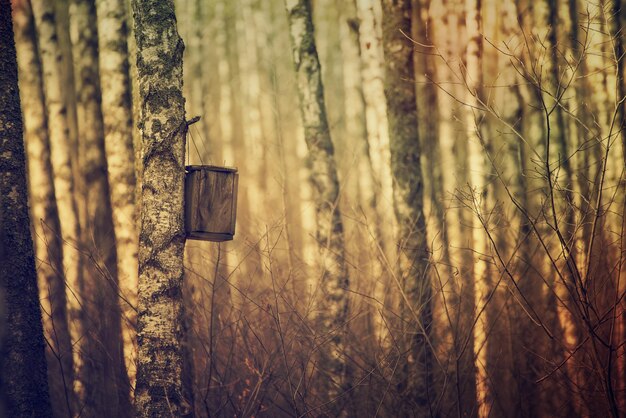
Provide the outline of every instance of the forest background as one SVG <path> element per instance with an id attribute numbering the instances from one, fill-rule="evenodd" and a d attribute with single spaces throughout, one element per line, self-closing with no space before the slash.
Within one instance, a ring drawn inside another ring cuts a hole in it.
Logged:
<path id="1" fill-rule="evenodd" d="M 313 0 L 175 0 L 13 0 L 0 2 L 1 20 L 13 28 L 28 175 L 4 140 L 0 149 L 2 265 L 3 348 L 0 414 L 40 408 L 37 416 L 154 416 L 412 416 L 583 417 L 626 416 L 626 332 L 624 242 L 626 234 L 626 138 L 623 30 L 626 14 L 621 0 Z M 203 164 L 239 167 L 237 231 L 233 242 L 185 241 L 182 235 L 182 166 Z M 14 185 L 27 179 L 31 234 L 12 235 Z M 34 287 L 34 271 L 10 259 L 13 250 L 34 251 L 38 288 Z M 8 70 L 0 77 L 4 118 L 15 89 Z M 2 69 L 10 68 L 12 34 L 2 26 Z M 10 339 L 18 335 L 40 341 L 22 352 Z M 8 139 L 10 124 L 3 119 L 0 129 Z"/>

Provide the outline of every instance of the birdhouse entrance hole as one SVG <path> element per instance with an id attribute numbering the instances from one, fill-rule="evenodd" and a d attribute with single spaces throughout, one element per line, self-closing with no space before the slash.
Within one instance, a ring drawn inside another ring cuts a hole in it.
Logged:
<path id="1" fill-rule="evenodd" d="M 186 166 L 185 185 L 185 221 L 186 237 L 190 239 L 211 241 L 218 242 L 232 240 L 235 232 L 237 200 L 238 174 L 236 168 L 232 168 L 202 165 Z"/>

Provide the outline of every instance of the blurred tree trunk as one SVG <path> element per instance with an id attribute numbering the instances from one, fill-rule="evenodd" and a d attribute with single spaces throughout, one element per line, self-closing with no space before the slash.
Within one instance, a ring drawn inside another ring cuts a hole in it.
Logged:
<path id="1" fill-rule="evenodd" d="M 182 92 L 182 57 L 184 45 L 177 32 L 173 0 L 133 0 L 137 49 L 137 66 L 142 104 L 141 128 L 143 140 L 143 167 L 141 228 L 139 248 L 138 335 L 137 383 L 135 393 L 137 417 L 157 417 L 167 411 L 174 416 L 186 416 L 192 413 L 193 399 L 183 389 L 184 359 L 184 315 L 182 301 L 183 251 L 185 240 L 183 220 L 184 144 L 187 129 Z"/>
<path id="2" fill-rule="evenodd" d="M 467 334 L 473 320 L 473 312 L 461 309 L 474 296 L 463 294 L 468 289 L 461 280 L 466 274 L 459 275 L 451 256 L 461 246 L 457 243 L 463 239 L 458 202 L 447 204 L 450 200 L 448 195 L 454 191 L 453 181 L 460 181 L 448 164 L 453 158 L 463 162 L 463 154 L 459 155 L 448 148 L 454 146 L 453 125 L 454 100 L 445 92 L 450 90 L 450 83 L 443 79 L 452 77 L 447 68 L 437 73 L 440 62 L 436 52 L 441 51 L 453 67 L 452 39 L 446 39 L 442 47 L 435 37 L 437 23 L 431 13 L 431 0 L 414 1 L 414 15 L 413 36 L 416 41 L 415 72 L 418 101 L 418 124 L 425 166 L 425 191 L 430 204 L 430 212 L 425 209 L 426 219 L 434 219 L 434 225 L 427 225 L 432 246 L 441 250 L 433 254 L 437 262 L 434 277 L 436 290 L 440 292 L 433 307 L 438 351 L 447 355 L 451 362 L 447 375 L 447 385 L 442 388 L 444 399 L 443 413 L 474 416 L 476 408 L 476 395 L 473 345 L 466 348 Z M 459 30 L 457 16 L 450 10 L 443 18 L 443 23 L 449 34 Z M 452 239 L 457 242 L 455 250 L 451 245 Z M 446 144 L 447 149 L 439 145 L 439 141 Z M 460 164 L 453 164 L 456 170 L 461 168 Z M 461 271 L 467 271 L 467 266 L 461 266 Z M 445 115 L 448 120 L 442 120 L 441 115 Z M 446 218 L 451 222 L 450 226 L 446 222 Z M 449 340 L 451 345 L 446 346 Z"/>
<path id="3" fill-rule="evenodd" d="M 614 56 L 617 61 L 615 62 L 617 97 L 616 129 L 620 134 L 623 167 L 626 167 L 626 99 L 626 78 L 624 74 L 626 62 L 624 55 L 626 48 L 624 37 L 624 33 L 626 21 L 626 3 L 622 0 L 612 0 L 612 21 L 611 34 L 613 38 Z M 626 412 L 626 380 L 622 377 L 626 375 L 626 335 L 626 301 L 616 301 L 614 316 L 615 338 L 613 342 L 615 349 L 615 378 L 617 383 L 615 388 L 618 398 L 618 403 L 622 413 Z M 619 295 L 623 295 L 626 290 L 626 223 L 624 219 L 626 215 L 626 176 L 622 172 L 619 185 L 622 197 L 622 202 L 621 212 L 622 218 L 620 242 L 618 257 L 620 264 L 618 268 L 617 289 Z M 621 344 L 621 350 L 617 345 Z"/>
<path id="4" fill-rule="evenodd" d="M 133 124 L 127 41 L 128 19 L 124 0 L 96 0 L 100 66 L 100 82 L 102 93 L 102 110 L 104 126 L 104 141 L 111 197 L 113 223 L 116 241 L 117 267 L 121 308 L 123 313 L 122 328 L 124 343 L 124 359 L 132 388 L 136 375 L 135 363 L 136 355 L 136 316 L 138 263 L 137 259 L 138 241 L 135 211 L 135 176 L 133 139 L 132 128 Z"/>
<path id="5" fill-rule="evenodd" d="M 411 35 L 411 2 L 386 0 L 382 2 L 383 12 L 383 47 L 385 58 L 385 94 L 387 106 L 391 160 L 391 169 L 393 177 L 394 210 L 398 225 L 399 262 L 404 310 L 402 318 L 407 350 L 400 375 L 399 389 L 407 398 L 405 408 L 411 405 L 412 413 L 418 416 L 435 416 L 439 413 L 433 409 L 437 396 L 433 385 L 434 359 L 432 336 L 432 291 L 430 277 L 430 264 L 423 207 L 423 183 L 420 160 L 421 151 L 419 143 L 416 94 L 414 82 L 413 44 L 406 37 Z"/>
<path id="6" fill-rule="evenodd" d="M 46 355 L 48 366 L 48 380 L 52 407 L 57 416 L 73 416 L 72 410 L 76 407 L 73 388 L 74 376 L 72 350 L 67 313 L 67 305 L 63 264 L 63 256 L 59 216 L 55 198 L 48 131 L 40 63 L 36 42 L 36 34 L 30 1 L 14 1 L 13 16 L 19 73 L 21 99 L 24 121 L 24 137 L 28 155 L 28 166 L 32 229 L 37 261 L 38 282 L 42 307 L 45 336 L 47 340 Z"/>
<path id="7" fill-rule="evenodd" d="M 26 166 L 18 84 L 18 72 L 11 16 L 11 5 L 9 0 L 1 0 L 0 5 L 0 258 L 0 296 L 5 307 L 2 313 L 7 322 L 2 329 L 2 345 L 0 349 L 0 368 L 1 372 L 0 391 L 4 398 L 6 412 L 9 417 L 52 417 L 46 374 L 46 365 L 43 333 L 37 286 L 37 278 L 29 222 Z"/>
<path id="8" fill-rule="evenodd" d="M 530 106 L 523 106 L 525 102 L 521 91 L 524 80 L 516 68 L 523 59 L 518 47 L 523 41 L 517 34 L 523 24 L 523 17 L 518 14 L 515 0 L 508 0 L 502 3 L 498 14 L 501 18 L 498 27 L 499 47 L 504 49 L 498 54 L 500 74 L 498 78 L 503 86 L 497 109 L 500 120 L 494 121 L 496 132 L 500 133 L 504 148 L 498 167 L 498 178 L 496 185 L 499 200 L 519 204 L 519 210 L 512 203 L 503 214 L 502 224 L 510 225 L 512 232 L 507 228 L 500 228 L 498 250 L 504 260 L 516 260 L 507 267 L 513 274 L 515 282 L 510 284 L 511 293 L 503 294 L 508 321 L 499 321 L 498 336 L 491 335 L 499 341 L 509 340 L 511 344 L 500 344 L 508 350 L 501 370 L 500 390 L 511 387 L 506 393 L 505 412 L 511 416 L 524 417 L 538 416 L 541 396 L 536 381 L 540 378 L 541 362 L 535 351 L 541 346 L 540 331 L 535 324 L 542 319 L 535 312 L 541 312 L 543 302 L 541 280 L 533 266 L 533 257 L 537 243 L 532 232 L 534 219 L 531 214 L 538 208 L 532 208 L 532 195 L 527 181 L 529 171 L 528 162 L 536 157 L 533 153 L 529 159 L 528 154 L 532 149 L 528 150 L 529 137 L 525 136 L 529 131 L 525 125 L 525 121 L 532 121 L 532 110 Z"/>
<path id="9" fill-rule="evenodd" d="M 322 351 L 322 357 L 319 365 L 329 373 L 327 387 L 331 399 L 349 387 L 349 371 L 344 358 L 344 329 L 348 314 L 348 299 L 349 279 L 345 262 L 343 226 L 338 206 L 339 202 L 339 186 L 334 156 L 334 149 L 326 116 L 320 65 L 315 43 L 310 0 L 285 0 L 291 37 L 294 67 L 297 75 L 297 82 L 309 162 L 311 168 L 310 181 L 313 189 L 317 228 L 316 237 L 322 274 L 320 287 L 322 291 L 318 317 L 320 327 L 319 331 L 331 340 L 332 348 Z"/>
<path id="10" fill-rule="evenodd" d="M 491 250 L 488 238 L 490 221 L 487 211 L 493 207 L 492 203 L 494 199 L 492 186 L 488 183 L 488 177 L 491 173 L 492 163 L 488 157 L 491 150 L 481 131 L 482 117 L 480 102 L 483 98 L 482 49 L 482 31 L 481 0 L 465 0 L 465 22 L 468 40 L 465 55 L 466 62 L 464 81 L 466 90 L 464 99 L 465 103 L 463 111 L 467 138 L 468 156 L 468 168 L 470 189 L 467 203 L 472 213 L 472 246 L 474 253 L 474 263 L 473 278 L 475 285 L 475 306 L 478 317 L 474 329 L 474 343 L 476 359 L 476 379 L 479 416 L 484 417 L 489 415 L 494 403 L 493 391 L 489 384 L 490 361 L 495 359 L 489 359 L 488 336 L 492 321 L 493 303 L 490 307 L 490 300 L 494 290 L 489 263 Z"/>
<path id="11" fill-rule="evenodd" d="M 575 341 L 582 341 L 582 332 L 583 322 L 575 315 L 580 315 L 579 304 L 581 277 L 576 263 L 575 210 L 573 195 L 572 161 L 565 117 L 567 111 L 566 92 L 566 69 L 569 65 L 564 59 L 564 52 L 569 46 L 559 30 L 567 16 L 562 14 L 560 7 L 565 3 L 547 0 L 543 3 L 535 6 L 536 19 L 534 25 L 541 27 L 546 26 L 546 42 L 541 53 L 546 55 L 544 67 L 547 74 L 535 82 L 535 93 L 539 98 L 545 129 L 539 150 L 543 164 L 544 186 L 547 202 L 545 206 L 546 236 L 556 233 L 558 253 L 564 262 L 561 273 L 554 268 L 549 273 L 546 303 L 547 307 L 544 321 L 554 337 L 548 342 L 546 356 L 549 360 L 548 370 L 553 368 L 552 363 L 558 364 L 569 356 L 567 348 L 564 344 L 567 324 L 559 314 L 560 299 L 565 295 L 559 288 L 568 289 L 573 299 L 569 306 L 571 312 L 575 312 L 574 322 L 570 324 L 573 330 L 569 332 L 577 336 Z M 562 384 L 554 380 L 550 383 L 554 389 L 548 393 L 543 392 L 544 413 L 551 414 L 560 413 L 563 403 L 568 410 L 568 414 L 574 416 L 572 390 L 569 379 L 564 375 Z M 578 377 L 579 393 L 584 392 L 588 379 Z M 572 365 L 579 370 L 583 370 L 580 363 Z M 582 349 L 579 354 L 585 355 Z"/>
<path id="12" fill-rule="evenodd" d="M 356 0 L 359 35 L 363 100 L 365 104 L 365 116 L 368 148 L 371 165 L 374 191 L 377 197 L 376 202 L 377 212 L 381 214 L 390 213 L 393 205 L 392 177 L 389 164 L 390 158 L 388 121 L 383 81 L 382 14 L 380 2 L 373 0 Z M 379 232 L 381 248 L 376 248 L 376 256 L 383 261 L 384 268 L 380 276 L 375 278 L 373 297 L 381 303 L 379 313 L 371 318 L 375 337 L 382 343 L 387 344 L 391 343 L 390 334 L 384 316 L 389 313 L 387 309 L 396 305 L 392 299 L 396 296 L 389 291 L 390 276 L 395 273 L 394 268 L 389 261 L 397 259 L 395 246 L 386 243 L 393 242 L 395 222 L 381 222 Z"/>
<path id="13" fill-rule="evenodd" d="M 359 129 L 364 129 L 367 136 L 366 144 L 372 172 L 372 187 L 376 198 L 375 202 L 379 212 L 383 213 L 392 206 L 392 182 L 389 164 L 389 135 L 383 81 L 383 61 L 381 17 L 380 3 L 372 0 L 356 0 L 356 15 L 358 27 L 358 33 L 360 65 L 361 93 L 363 97 L 365 127 Z M 381 243 L 385 244 L 392 234 L 390 229 L 381 224 L 378 232 L 381 238 Z M 355 27 L 351 27 L 351 32 L 355 31 Z M 351 26 L 356 23 L 351 21 Z M 384 245 L 382 250 L 387 250 Z"/>
<path id="14" fill-rule="evenodd" d="M 445 10 L 440 22 L 436 22 L 446 33 L 440 37 L 435 36 L 435 40 L 443 39 L 442 57 L 443 61 L 435 67 L 436 84 L 440 92 L 437 98 L 439 118 L 438 127 L 438 144 L 441 161 L 442 202 L 444 206 L 445 230 L 449 247 L 448 252 L 453 274 L 448 278 L 450 285 L 450 292 L 446 302 L 451 317 L 452 347 L 455 362 L 452 394 L 457 414 L 467 414 L 474 417 L 477 413 L 475 356 L 473 328 L 475 313 L 473 264 L 473 255 L 471 251 L 472 231 L 467 225 L 471 224 L 471 214 L 464 210 L 458 190 L 460 186 L 468 182 L 467 146 L 464 140 L 465 133 L 459 125 L 458 120 L 463 118 L 462 111 L 453 97 L 463 97 L 463 83 L 461 77 L 452 70 L 463 65 L 463 56 L 467 38 L 464 30 L 463 1 L 446 1 L 442 4 Z M 430 111 L 426 110 L 430 119 Z"/>
<path id="15" fill-rule="evenodd" d="M 77 109 L 72 52 L 72 47 L 70 38 L 69 7 L 70 0 L 54 0 L 55 23 L 58 39 L 58 43 L 62 57 L 61 67 L 62 69 L 61 77 L 64 87 L 62 93 L 67 111 L 66 114 L 68 125 L 68 133 L 71 155 L 72 167 L 76 189 L 77 191 L 82 190 L 82 179 L 80 174 L 79 159 Z M 79 214 L 81 212 L 82 200 L 77 200 Z"/>
<path id="16" fill-rule="evenodd" d="M 232 157 L 230 161 L 239 165 L 240 178 L 239 183 L 241 191 L 238 196 L 238 227 L 239 241 L 226 244 L 227 247 L 237 248 L 233 255 L 244 265 L 243 274 L 239 278 L 240 283 L 246 283 L 257 292 L 262 288 L 257 284 L 264 270 L 261 260 L 259 241 L 254 229 L 255 223 L 255 217 L 252 204 L 255 187 L 254 167 L 257 163 L 249 162 L 249 158 L 260 159 L 262 155 L 257 156 L 249 153 L 246 144 L 247 140 L 248 116 L 254 103 L 247 103 L 246 98 L 246 74 L 242 67 L 242 59 L 243 51 L 241 43 L 242 39 L 241 28 L 241 5 L 235 0 L 226 0 L 223 7 L 225 30 L 225 59 L 227 63 L 230 106 L 228 122 L 230 126 Z"/>
<path id="17" fill-rule="evenodd" d="M 346 230 L 346 241 L 352 242 L 345 251 L 355 254 L 356 267 L 354 271 L 355 275 L 364 274 L 373 280 L 361 280 L 353 286 L 354 291 L 369 295 L 375 295 L 377 284 L 381 281 L 384 271 L 384 259 L 380 250 L 386 247 L 381 235 L 382 217 L 378 211 L 377 192 L 380 188 L 374 175 L 367 128 L 366 109 L 363 87 L 361 48 L 359 38 L 359 20 L 357 16 L 356 0 L 348 0 L 338 6 L 340 19 L 339 34 L 342 57 L 342 68 L 344 97 L 343 110 L 345 122 L 345 161 L 347 168 L 345 175 L 346 181 L 344 187 L 351 187 L 347 219 L 355 218 L 352 235 Z M 353 335 L 365 335 L 371 342 L 362 347 L 364 354 L 375 349 L 375 342 L 378 337 L 375 331 L 375 321 L 382 306 L 369 303 L 361 303 L 352 310 L 367 313 L 356 319 L 352 328 Z"/>
<path id="18" fill-rule="evenodd" d="M 83 297 L 85 326 L 88 333 L 84 354 L 86 358 L 81 375 L 86 394 L 84 413 L 88 416 L 125 416 L 130 413 L 130 388 L 124 362 L 124 358 L 120 310 L 118 302 L 118 288 L 116 242 L 113 224 L 104 143 L 104 127 L 102 113 L 98 58 L 98 41 L 95 2 L 91 0 L 72 0 L 70 7 L 70 29 L 76 88 L 80 160 L 80 167 L 84 182 L 84 193 L 82 243 L 89 256 L 85 266 L 85 285 Z"/>
<path id="19" fill-rule="evenodd" d="M 552 0 L 546 0 L 548 7 L 548 14 L 546 23 L 548 27 L 547 41 L 546 46 L 549 57 L 547 68 L 547 84 L 541 88 L 547 90 L 547 94 L 543 94 L 545 116 L 548 124 L 546 158 L 546 168 L 549 187 L 548 193 L 553 206 L 551 210 L 550 221 L 559 235 L 560 246 L 566 264 L 565 273 L 569 280 L 573 282 L 572 286 L 577 287 L 576 281 L 580 280 L 576 265 L 575 220 L 575 211 L 573 200 L 572 168 L 564 114 L 567 110 L 562 102 L 566 88 L 563 77 L 562 56 L 566 46 L 559 35 L 559 2 Z M 552 164 L 553 158 L 556 158 L 556 165 Z M 557 218 L 563 221 L 558 222 Z"/>
<path id="20" fill-rule="evenodd" d="M 279 16 L 284 16 L 284 12 L 281 8 L 281 2 L 271 2 L 265 7 L 266 2 L 261 2 L 260 10 L 256 17 L 257 27 L 264 28 L 266 38 L 259 40 L 266 48 L 265 56 L 267 61 L 267 81 L 272 113 L 274 133 L 276 137 L 276 150 L 279 164 L 278 175 L 280 179 L 283 226 L 287 250 L 287 268 L 291 278 L 292 300 L 295 301 L 302 297 L 306 292 L 299 266 L 303 253 L 303 233 L 302 214 L 300 208 L 302 203 L 298 192 L 299 188 L 299 171 L 306 171 L 302 164 L 298 164 L 295 140 L 284 140 L 293 135 L 292 128 L 295 123 L 289 120 L 289 102 L 295 100 L 281 90 L 284 82 L 281 78 L 282 73 L 293 75 L 293 68 L 289 60 L 283 60 L 279 59 L 283 50 L 282 45 L 288 45 L 289 41 L 288 28 L 278 24 L 277 20 Z"/>
<path id="21" fill-rule="evenodd" d="M 80 229 L 71 158 L 71 147 L 67 115 L 69 109 L 65 106 L 63 71 L 65 63 L 59 43 L 55 19 L 55 12 L 52 2 L 44 0 L 32 0 L 32 4 L 42 69 L 44 93 L 47 113 L 54 187 L 60 222 L 63 245 L 63 262 L 67 287 L 68 318 L 74 356 L 74 375 L 78 382 L 75 386 L 79 399 L 84 395 L 79 373 L 83 361 L 81 355 L 85 342 L 82 312 L 84 288 L 82 258 L 77 249 L 80 235 Z"/>

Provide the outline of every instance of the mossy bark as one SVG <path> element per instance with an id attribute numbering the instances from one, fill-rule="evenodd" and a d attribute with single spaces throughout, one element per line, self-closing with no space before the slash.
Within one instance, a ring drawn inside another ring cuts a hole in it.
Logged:
<path id="1" fill-rule="evenodd" d="M 30 233 L 23 130 L 18 87 L 17 64 L 11 17 L 11 6 L 9 0 L 1 0 L 0 5 L 0 297 L 3 297 L 2 344 L 0 348 L 0 368 L 2 375 L 0 382 L 0 392 L 4 395 L 5 411 L 8 417 L 52 417 L 47 384 L 43 332 L 32 241 Z"/>
<path id="2" fill-rule="evenodd" d="M 404 36 L 411 34 L 411 2 L 386 0 L 382 2 L 383 12 L 383 49 L 385 57 L 385 93 L 389 126 L 394 211 L 398 224 L 397 240 L 403 297 L 405 303 L 403 323 L 406 336 L 406 356 L 398 387 L 404 394 L 412 407 L 413 414 L 417 416 L 430 416 L 438 414 L 432 409 L 437 397 L 433 385 L 432 309 L 431 305 L 432 293 L 429 269 L 429 254 L 423 210 L 423 183 L 420 160 L 421 153 L 418 131 L 416 92 L 413 81 L 414 75 L 413 44 Z"/>
<path id="3" fill-rule="evenodd" d="M 176 28 L 173 0 L 133 0 L 139 93 L 142 103 L 140 126 L 142 136 L 143 158 L 142 206 L 139 245 L 138 332 L 137 383 L 135 393 L 137 417 L 184 416 L 192 414 L 192 399 L 183 389 L 183 348 L 184 329 L 182 296 L 183 254 L 185 239 L 183 220 L 184 150 L 185 134 L 187 129 L 182 90 L 182 57 L 184 46 Z"/>
<path id="4" fill-rule="evenodd" d="M 321 303 L 318 318 L 322 333 L 332 333 L 332 347 L 322 353 L 320 367 L 329 373 L 327 389 L 331 398 L 348 385 L 349 373 L 344 357 L 344 330 L 348 314 L 348 299 L 349 279 L 345 261 L 344 230 L 339 207 L 339 185 L 334 156 L 334 149 L 326 115 L 320 64 L 315 43 L 310 0 L 285 0 L 292 45 L 293 60 L 297 77 L 297 82 L 305 139 L 308 150 L 308 159 L 316 218 L 316 238 L 322 271 L 321 286 Z"/>

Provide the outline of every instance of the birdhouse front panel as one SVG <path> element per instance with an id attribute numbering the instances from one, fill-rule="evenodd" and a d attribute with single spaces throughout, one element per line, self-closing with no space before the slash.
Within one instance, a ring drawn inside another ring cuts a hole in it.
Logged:
<path id="1" fill-rule="evenodd" d="M 216 241 L 232 240 L 235 232 L 238 175 L 236 169 L 230 168 L 210 166 L 188 166 L 185 181 L 185 225 L 188 238 L 193 239 Z"/>

